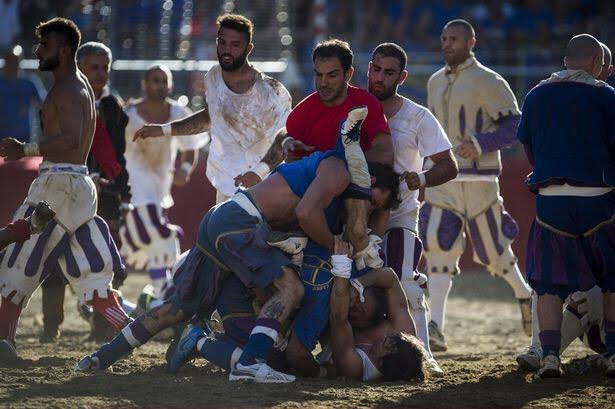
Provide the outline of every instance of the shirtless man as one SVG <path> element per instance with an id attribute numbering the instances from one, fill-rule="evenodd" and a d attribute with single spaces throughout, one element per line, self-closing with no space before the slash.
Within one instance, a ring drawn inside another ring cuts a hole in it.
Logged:
<path id="1" fill-rule="evenodd" d="M 39 70 L 53 72 L 54 84 L 43 104 L 41 116 L 43 133 L 40 143 L 22 143 L 12 138 L 6 138 L 0 144 L 0 155 L 7 160 L 16 160 L 28 156 L 44 156 L 39 175 L 31 185 L 27 198 L 14 214 L 14 220 L 29 216 L 38 202 L 45 199 L 56 212 L 55 219 L 39 234 L 34 234 L 27 242 L 10 245 L 0 267 L 0 361 L 14 360 L 17 355 L 14 342 L 17 323 L 22 310 L 43 279 L 44 271 L 57 264 L 83 304 L 88 303 L 116 329 L 120 329 L 129 319 L 119 304 L 114 294 L 109 291 L 114 272 L 124 268 L 106 222 L 96 215 L 97 195 L 95 186 L 87 171 L 85 164 L 93 138 L 96 115 L 93 92 L 86 79 L 77 69 L 75 55 L 81 39 L 80 31 L 72 21 L 62 18 L 55 18 L 37 26 L 36 31 L 39 41 L 36 54 L 39 59 Z"/>

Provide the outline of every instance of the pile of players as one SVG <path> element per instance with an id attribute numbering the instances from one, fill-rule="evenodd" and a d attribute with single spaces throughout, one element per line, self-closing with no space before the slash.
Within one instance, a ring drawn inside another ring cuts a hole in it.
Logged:
<path id="1" fill-rule="evenodd" d="M 613 89 L 595 78 L 610 73 L 610 56 L 591 35 L 573 37 L 567 49 L 566 69 L 543 82 L 528 95 L 522 116 L 507 81 L 474 58 L 475 32 L 465 20 L 453 20 L 443 28 L 441 40 L 446 65 L 428 80 L 428 110 L 396 92 L 408 76 L 406 52 L 389 42 L 375 48 L 368 69 L 368 92 L 348 84 L 353 74 L 353 54 L 348 44 L 337 39 L 318 43 L 313 52 L 316 91 L 291 110 L 291 98 L 282 84 L 252 67 L 247 58 L 252 50 L 252 23 L 241 15 L 225 15 L 218 18 L 217 49 L 219 63 L 205 75 L 205 109 L 192 114 L 167 97 L 173 84 L 170 71 L 161 64 L 148 69 L 143 80 L 144 98 L 123 106 L 108 90 L 111 51 L 99 42 L 80 45 L 80 30 L 67 19 L 54 19 L 37 26 L 39 69 L 53 72 L 54 85 L 42 108 L 44 136 L 40 142 L 24 144 L 9 138 L 0 143 L 0 154 L 10 161 L 26 156 L 44 156 L 40 172 L 7 232 L 7 246 L 0 269 L 0 360 L 16 359 L 15 330 L 21 310 L 42 281 L 46 341 L 57 338 L 66 281 L 99 327 L 120 331 L 97 351 L 78 361 L 78 371 L 104 370 L 166 328 L 190 323 L 167 353 L 169 372 L 176 373 L 187 360 L 200 356 L 229 371 L 229 379 L 270 383 L 293 382 L 293 375 L 419 381 L 429 372 L 442 373 L 432 353 L 448 349 L 444 333 L 446 301 L 468 234 L 473 244 L 474 259 L 511 286 L 521 308 L 524 330 L 533 336 L 532 347 L 516 359 L 545 377 L 561 375 L 560 346 L 589 330 L 597 333 L 608 375 L 615 375 L 615 259 L 615 238 Z M 528 280 L 535 292 L 534 303 L 510 246 L 519 231 L 499 196 L 500 150 L 516 142 L 518 135 L 535 167 L 529 186 L 537 193 L 537 213 L 528 248 Z M 186 184 L 207 138 L 211 137 L 206 174 L 217 191 L 217 204 L 203 216 L 195 246 L 179 259 L 178 228 L 167 220 L 171 184 Z M 114 291 L 126 277 L 117 244 L 126 262 L 149 273 L 154 287 L 134 319 L 129 318 Z M 44 199 L 57 214 L 43 229 L 28 222 L 36 204 Z M 594 306 L 599 292 L 571 293 L 596 286 L 604 290 L 604 316 Z M 222 331 L 213 331 L 207 324 L 214 311 L 221 317 Z M 580 123 L 592 130 L 591 150 L 579 132 Z M 594 101 L 579 111 L 574 101 L 586 94 Z M 416 271 L 424 249 L 428 278 Z M 562 322 L 562 301 L 573 295 L 565 311 L 576 311 Z M 558 123 L 564 116 L 571 124 L 545 129 L 544 123 Z M 425 199 L 419 215 L 418 190 L 425 187 Z M 428 317 L 424 289 L 429 288 L 431 321 Z M 181 150 L 180 166 L 175 167 L 176 151 Z M 577 208 L 589 209 L 584 217 Z"/>

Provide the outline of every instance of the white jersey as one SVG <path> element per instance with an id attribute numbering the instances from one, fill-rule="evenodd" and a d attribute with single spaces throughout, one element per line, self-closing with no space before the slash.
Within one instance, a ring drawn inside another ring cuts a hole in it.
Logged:
<path id="1" fill-rule="evenodd" d="M 137 110 L 137 105 L 130 105 L 124 109 L 129 119 L 126 129 L 126 147 L 125 156 L 132 196 L 131 203 L 136 206 L 150 204 L 156 204 L 166 209 L 173 205 L 171 190 L 176 156 L 178 151 L 197 150 L 208 142 L 206 134 L 183 136 L 164 137 L 143 139 L 133 142 L 133 136 L 141 127 L 147 123 L 139 114 Z M 169 100 L 171 107 L 168 122 L 184 118 L 192 113 L 189 108 L 178 105 L 175 101 Z"/>
<path id="2" fill-rule="evenodd" d="M 426 108 L 402 96 L 403 102 L 398 112 L 388 120 L 394 147 L 394 170 L 399 173 L 408 172 L 422 172 L 424 158 L 446 150 L 451 149 L 451 145 L 442 127 L 432 113 Z M 400 185 L 400 195 L 402 202 L 399 208 L 391 213 L 389 227 L 406 227 L 416 230 L 416 220 L 410 222 L 406 220 L 419 206 L 418 198 L 419 190 L 410 191 L 403 180 Z"/>
<path id="3" fill-rule="evenodd" d="M 205 75 L 205 96 L 211 119 L 211 142 L 207 165 L 207 175 L 211 183 L 218 191 L 227 196 L 232 196 L 237 189 L 234 184 L 234 177 L 247 172 L 260 162 L 273 143 L 277 132 L 284 127 L 291 108 L 291 97 L 285 87 L 278 81 L 258 71 L 256 81 L 252 88 L 243 94 L 238 94 L 230 90 L 224 82 L 220 66 L 216 65 Z"/>

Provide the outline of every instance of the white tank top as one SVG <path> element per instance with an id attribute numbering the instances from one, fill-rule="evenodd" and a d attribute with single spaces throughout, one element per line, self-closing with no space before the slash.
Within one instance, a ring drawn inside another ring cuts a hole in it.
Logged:
<path id="1" fill-rule="evenodd" d="M 377 379 L 382 378 L 382 374 L 374 365 L 366 353 L 362 349 L 356 348 L 355 349 L 361 358 L 363 366 L 362 379 L 364 381 L 369 381 Z"/>

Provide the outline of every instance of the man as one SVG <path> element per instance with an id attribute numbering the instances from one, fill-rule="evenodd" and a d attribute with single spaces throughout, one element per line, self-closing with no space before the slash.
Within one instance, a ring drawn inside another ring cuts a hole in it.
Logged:
<path id="1" fill-rule="evenodd" d="M 281 83 L 259 71 L 247 60 L 254 47 L 252 42 L 253 28 L 252 22 L 244 16 L 233 14 L 225 14 L 217 18 L 217 54 L 219 65 L 214 66 L 205 76 L 205 105 L 204 109 L 179 121 L 162 125 L 145 125 L 138 133 L 138 137 L 146 137 L 166 135 L 192 135 L 209 131 L 211 138 L 207 167 L 207 176 L 217 191 L 217 203 L 221 203 L 234 194 L 237 186 L 249 187 L 259 182 L 281 161 L 266 154 L 273 142 L 277 132 L 283 127 L 291 107 L 290 94 Z"/>
<path id="2" fill-rule="evenodd" d="M 390 381 L 402 380 L 407 381 L 423 381 L 426 376 L 424 349 L 413 335 L 415 328 L 409 313 L 405 295 L 395 271 L 388 269 L 374 270 L 358 279 L 352 286 L 359 286 L 359 297 L 363 297 L 363 288 L 372 286 L 384 288 L 386 296 L 386 319 L 381 321 L 376 327 L 353 329 L 349 320 L 350 306 L 350 273 L 352 261 L 349 257 L 349 246 L 336 237 L 336 245 L 332 261 L 334 265 L 331 271 L 333 275 L 333 287 L 331 292 L 329 322 L 331 353 L 338 375 L 368 381 L 381 378 Z"/>
<path id="3" fill-rule="evenodd" d="M 171 189 L 173 184 L 181 186 L 186 184 L 198 160 L 198 149 L 207 143 L 206 137 L 198 134 L 182 137 L 133 140 L 138 130 L 148 123 L 165 123 L 190 116 L 191 112 L 189 108 L 181 106 L 168 97 L 174 82 L 170 71 L 165 65 L 154 65 L 145 72 L 142 82 L 143 98 L 125 108 L 128 119 L 126 130 L 126 159 L 131 188 L 133 209 L 128 213 L 120 231 L 122 242 L 121 252 L 127 262 L 137 269 L 146 268 L 154 288 L 153 293 L 154 298 L 162 298 L 164 288 L 168 285 L 171 279 L 170 270 L 179 256 L 179 242 L 180 228 L 170 223 L 167 217 L 167 211 L 173 204 Z M 181 153 L 177 169 L 175 163 L 178 149 Z"/>
<path id="4" fill-rule="evenodd" d="M 0 260 L 5 254 L 2 250 L 12 243 L 21 243 L 30 239 L 32 234 L 40 233 L 53 218 L 56 215 L 46 202 L 42 201 L 37 204 L 37 205 L 31 215 L 16 220 L 0 230 Z"/>
<path id="5" fill-rule="evenodd" d="M 97 112 L 96 127 L 87 163 L 89 171 L 97 185 L 98 197 L 97 213 L 107 224 L 116 246 L 121 247 L 122 243 L 119 234 L 120 225 L 123 213 L 127 211 L 130 204 L 130 189 L 124 154 L 126 143 L 124 134 L 128 119 L 122 108 L 120 99 L 110 93 L 108 82 L 112 59 L 111 50 L 102 43 L 89 42 L 80 46 L 77 52 L 77 62 L 79 70 L 85 75 L 94 93 Z M 43 326 L 42 341 L 49 342 L 56 340 L 59 335 L 59 327 L 64 319 L 63 308 L 65 285 L 59 274 L 52 274 L 42 283 Z M 94 339 L 101 340 L 113 334 L 100 315 L 96 314 L 92 318 L 93 330 L 92 335 Z M 125 274 L 115 274 L 113 286 L 117 290 L 125 278 Z"/>
<path id="6" fill-rule="evenodd" d="M 532 335 L 530 345 L 515 358 L 517 362 L 522 368 L 538 369 L 540 364 L 540 360 L 542 356 L 542 352 L 540 346 L 540 341 L 539 337 L 540 329 L 538 324 L 537 305 L 538 300 L 535 291 L 532 294 Z M 606 79 L 613 73 L 613 67 L 611 63 L 611 51 L 605 44 L 601 43 L 604 54 L 604 63 L 597 79 L 606 82 Z M 569 333 L 564 329 L 567 320 L 565 319 L 562 325 L 562 334 Z M 564 315 L 569 314 L 564 309 Z M 561 351 L 565 350 L 561 347 Z"/>
<path id="7" fill-rule="evenodd" d="M 442 128 L 433 115 L 425 108 L 398 94 L 398 87 L 403 84 L 408 75 L 406 68 L 407 56 L 404 50 L 396 44 L 385 43 L 377 46 L 373 52 L 368 71 L 369 92 L 381 102 L 391 133 L 395 154 L 394 170 L 405 177 L 400 186 L 402 202 L 399 209 L 392 211 L 384 237 L 384 246 L 387 266 L 392 268 L 398 274 L 408 300 L 411 314 L 417 330 L 417 336 L 424 344 L 429 356 L 432 369 L 439 373 L 439 367 L 432 355 L 429 345 L 428 327 L 423 289 L 419 286 L 418 262 L 421 256 L 422 245 L 418 237 L 418 190 L 422 187 L 436 186 L 457 177 L 457 168 L 455 160 L 450 150 L 451 146 Z M 428 170 L 422 173 L 424 158 L 429 158 L 434 165 Z"/>
<path id="8" fill-rule="evenodd" d="M 563 300 L 574 291 L 586 291 L 596 285 L 604 291 L 604 322 L 607 370 L 607 376 L 615 376 L 615 247 L 611 238 L 615 235 L 615 161 L 613 155 L 615 147 L 615 90 L 602 81 L 596 80 L 602 70 L 604 52 L 599 42 L 591 35 L 582 34 L 572 38 L 567 46 L 564 62 L 567 69 L 553 74 L 549 79 L 543 81 L 526 96 L 517 138 L 523 143 L 534 169 L 528 181 L 530 187 L 536 194 L 536 219 L 533 223 L 528 244 L 527 263 L 527 278 L 538 297 L 537 307 L 542 357 L 537 375 L 541 377 L 561 377 L 560 355 Z M 544 127 L 545 122 L 554 126 Z"/>
<path id="9" fill-rule="evenodd" d="M 20 63 L 22 55 L 22 50 L 21 46 L 16 46 L 4 52 L 4 59 L 5 63 L 3 75 L 0 78 L 0 139 L 7 137 L 12 137 L 22 142 L 30 142 L 34 112 L 32 108 L 33 103 L 38 106 L 42 102 L 45 92 L 40 81 L 37 76 L 27 77 L 20 75 Z"/>
<path id="10" fill-rule="evenodd" d="M 242 354 L 229 376 L 230 381 L 244 379 L 267 383 L 292 382 L 294 377 L 276 371 L 264 363 L 282 325 L 303 297 L 303 287 L 288 255 L 266 243 L 272 229 L 283 231 L 298 223 L 310 238 L 325 248 L 333 249 L 334 237 L 327 223 L 326 214 L 339 212 L 339 196 L 347 187 L 350 179 L 345 163 L 343 148 L 325 153 L 317 153 L 297 163 L 278 167 L 276 172 L 260 183 L 244 191 L 240 191 L 231 199 L 213 208 L 205 215 L 201 224 L 198 241 L 174 277 L 176 289 L 171 301 L 139 318 L 112 341 L 91 356 L 83 358 L 78 365 L 79 370 L 104 369 L 135 347 L 149 340 L 154 334 L 168 326 L 189 318 L 195 314 L 204 318 L 212 313 L 218 293 L 227 276 L 232 272 L 249 288 L 266 288 L 274 293 L 262 307 Z M 358 145 L 360 125 L 368 112 L 360 108 L 340 126 L 340 139 L 351 145 Z M 392 200 L 389 191 L 377 187 L 372 190 L 374 206 L 384 206 Z M 305 245 L 292 241 L 285 249 L 287 253 L 300 252 Z M 395 177 L 391 169 L 388 177 Z"/>
<path id="11" fill-rule="evenodd" d="M 365 153 L 367 161 L 393 165 L 393 149 L 389 129 L 381 107 L 376 98 L 365 91 L 348 84 L 353 74 L 353 53 L 348 43 L 333 38 L 318 44 L 313 51 L 314 76 L 316 91 L 307 97 L 296 106 L 288 117 L 285 130 L 279 133 L 274 144 L 266 156 L 276 159 L 279 164 L 286 154 L 288 161 L 303 157 L 314 151 L 325 151 L 333 148 L 336 144 L 339 124 L 351 110 L 361 106 L 367 107 L 368 115 L 361 128 L 361 147 Z M 366 266 L 377 268 L 383 265 L 378 253 L 381 239 L 374 234 L 371 239 L 366 235 L 368 215 L 370 178 L 366 171 L 362 172 L 358 169 L 351 172 L 353 192 L 345 201 L 347 214 L 347 233 L 354 248 L 354 258 L 359 264 L 359 270 Z M 360 167 L 361 160 L 349 160 L 349 167 L 355 163 Z M 383 232 L 374 232 L 382 236 Z"/>
<path id="12" fill-rule="evenodd" d="M 15 359 L 15 331 L 21 311 L 42 280 L 43 271 L 58 265 L 81 302 L 91 304 L 117 331 L 129 320 L 110 288 L 114 271 L 121 271 L 123 266 L 107 225 L 96 213 L 97 196 L 95 187 L 85 165 L 94 134 L 96 115 L 93 93 L 86 79 L 77 68 L 75 57 L 81 38 L 79 30 L 71 20 L 55 18 L 37 26 L 36 32 L 40 41 L 36 51 L 40 70 L 53 72 L 54 84 L 43 104 L 41 115 L 43 132 L 42 142 L 24 144 L 12 138 L 6 138 L 0 144 L 0 155 L 8 160 L 16 160 L 26 156 L 44 156 L 39 175 L 32 184 L 25 202 L 15 213 L 14 220 L 29 215 L 40 200 L 47 201 L 56 213 L 54 221 L 48 224 L 41 234 L 35 234 L 26 242 L 9 246 L 0 266 L 0 287 L 2 296 L 0 307 L 0 358 L 4 361 Z"/>
<path id="13" fill-rule="evenodd" d="M 519 114 L 516 100 L 507 82 L 498 74 L 479 63 L 472 52 L 476 39 L 473 27 L 466 20 L 453 20 L 445 25 L 441 37 L 441 45 L 446 65 L 429 78 L 427 89 L 427 100 L 429 108 L 444 128 L 453 146 L 460 174 L 452 181 L 439 186 L 427 188 L 419 219 L 419 233 L 424 246 L 429 276 L 428 288 L 430 297 L 431 320 L 429 324 L 431 348 L 436 351 L 447 350 L 447 345 L 444 337 L 446 301 L 452 284 L 452 276 L 459 274 L 458 261 L 464 250 L 465 235 L 468 234 L 473 244 L 475 261 L 485 266 L 491 274 L 502 278 L 511 286 L 520 305 L 524 331 L 529 335 L 531 323 L 530 290 L 520 273 L 511 245 L 518 232 L 517 224 L 503 208 L 503 200 L 499 194 L 498 176 L 502 170 L 499 150 L 514 143 Z"/>

